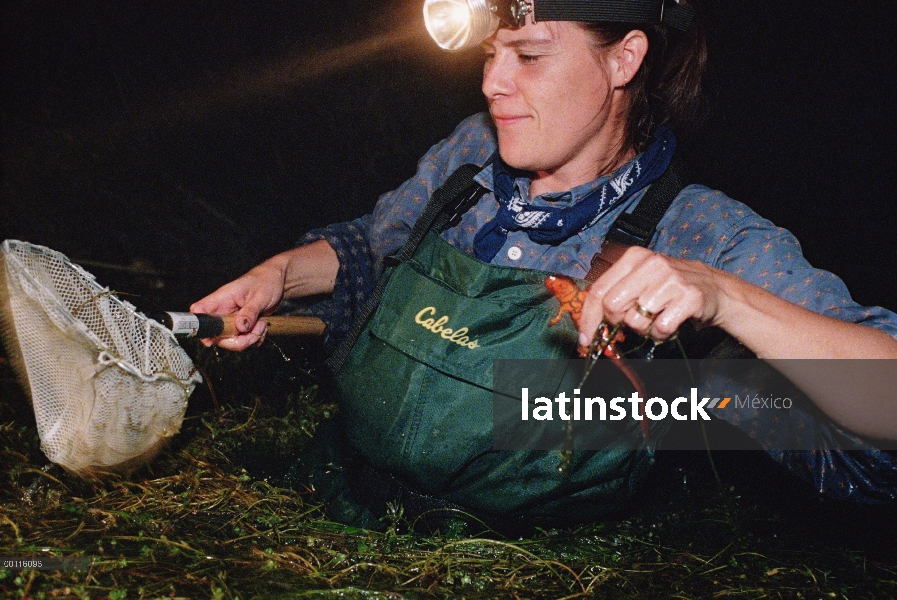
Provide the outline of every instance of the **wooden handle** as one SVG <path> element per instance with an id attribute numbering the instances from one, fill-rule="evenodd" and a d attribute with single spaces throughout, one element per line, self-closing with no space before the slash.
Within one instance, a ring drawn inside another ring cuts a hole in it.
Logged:
<path id="1" fill-rule="evenodd" d="M 268 325 L 268 335 L 281 336 L 310 335 L 320 335 L 324 333 L 326 326 L 322 320 L 316 317 L 298 316 L 263 316 L 258 319 Z M 238 335 L 233 315 L 226 315 L 221 317 L 224 325 L 220 337 L 229 337 Z"/>

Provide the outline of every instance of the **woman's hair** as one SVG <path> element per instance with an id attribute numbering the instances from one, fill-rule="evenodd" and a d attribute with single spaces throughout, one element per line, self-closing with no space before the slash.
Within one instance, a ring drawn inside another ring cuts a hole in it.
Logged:
<path id="1" fill-rule="evenodd" d="M 649 48 L 638 73 L 627 85 L 631 92 L 625 144 L 639 152 L 644 150 L 658 126 L 665 125 L 680 137 L 686 137 L 698 128 L 706 117 L 707 109 L 702 87 L 707 61 L 707 46 L 703 31 L 696 19 L 687 32 L 682 32 L 663 25 L 647 25 L 616 23 L 583 23 L 582 25 L 595 36 L 600 47 L 608 47 L 620 42 L 631 30 L 641 30 L 648 36 Z"/>

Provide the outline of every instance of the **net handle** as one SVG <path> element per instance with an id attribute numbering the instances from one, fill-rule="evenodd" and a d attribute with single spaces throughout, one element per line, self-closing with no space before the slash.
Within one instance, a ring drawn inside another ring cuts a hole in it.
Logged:
<path id="1" fill-rule="evenodd" d="M 261 316 L 258 321 L 265 322 L 268 328 L 267 334 L 277 336 L 322 335 L 326 327 L 325 323 L 319 318 L 306 316 Z M 234 322 L 234 315 L 220 316 L 223 326 L 220 337 L 231 337 L 239 334 Z"/>

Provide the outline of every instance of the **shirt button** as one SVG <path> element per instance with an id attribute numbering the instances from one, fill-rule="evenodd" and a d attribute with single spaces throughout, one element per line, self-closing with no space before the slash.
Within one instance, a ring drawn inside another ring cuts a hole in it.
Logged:
<path id="1" fill-rule="evenodd" d="M 512 246 L 508 251 L 507 255 L 510 260 L 516 261 L 520 259 L 522 255 L 522 250 L 516 246 Z"/>

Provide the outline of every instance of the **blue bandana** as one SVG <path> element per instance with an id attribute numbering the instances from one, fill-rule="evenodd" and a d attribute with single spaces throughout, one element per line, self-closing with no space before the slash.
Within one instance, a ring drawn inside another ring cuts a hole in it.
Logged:
<path id="1" fill-rule="evenodd" d="M 645 151 L 616 172 L 607 181 L 590 192 L 573 206 L 559 207 L 533 207 L 523 201 L 514 183 L 515 178 L 496 152 L 493 164 L 493 183 L 496 197 L 500 204 L 496 217 L 481 228 L 474 238 L 474 248 L 477 258 L 489 263 L 505 243 L 510 231 L 524 230 L 532 241 L 539 244 L 556 245 L 590 227 L 613 207 L 649 185 L 663 174 L 671 161 L 676 145 L 675 137 L 670 130 L 662 127 L 656 131 L 653 141 Z"/>

